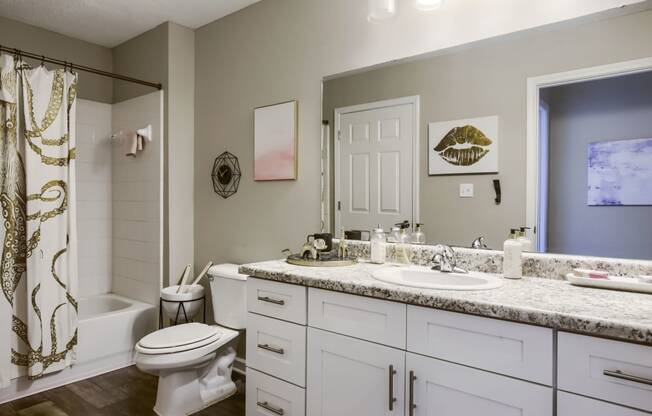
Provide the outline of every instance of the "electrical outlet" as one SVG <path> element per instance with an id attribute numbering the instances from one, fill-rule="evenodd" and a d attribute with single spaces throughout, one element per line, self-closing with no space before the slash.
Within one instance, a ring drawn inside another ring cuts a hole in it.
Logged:
<path id="1" fill-rule="evenodd" d="M 460 184 L 459 192 L 459 196 L 463 198 L 470 198 L 474 197 L 474 186 L 475 185 L 471 184 L 466 183 L 468 184 Z"/>

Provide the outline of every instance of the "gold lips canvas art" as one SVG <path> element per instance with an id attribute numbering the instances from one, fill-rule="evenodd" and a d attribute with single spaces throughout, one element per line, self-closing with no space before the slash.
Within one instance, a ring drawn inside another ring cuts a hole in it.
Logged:
<path id="1" fill-rule="evenodd" d="M 485 173 L 496 173 L 498 169 L 498 116 L 430 123 L 428 132 L 429 140 L 429 175 L 439 175 Z"/>

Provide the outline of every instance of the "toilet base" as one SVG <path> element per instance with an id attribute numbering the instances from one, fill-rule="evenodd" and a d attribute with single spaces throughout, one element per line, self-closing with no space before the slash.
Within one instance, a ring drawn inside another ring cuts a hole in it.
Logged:
<path id="1" fill-rule="evenodd" d="M 162 370 L 159 373 L 157 396 L 156 403 L 153 410 L 158 416 L 183 416 L 190 415 L 229 397 L 237 391 L 235 384 L 231 379 L 233 362 L 236 354 L 233 345 L 228 345 L 219 350 L 215 358 L 210 357 L 205 365 L 198 365 L 184 369 Z"/>

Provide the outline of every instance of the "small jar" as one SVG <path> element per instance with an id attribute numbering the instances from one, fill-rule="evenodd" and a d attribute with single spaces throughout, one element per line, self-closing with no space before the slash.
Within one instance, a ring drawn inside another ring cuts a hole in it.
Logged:
<path id="1" fill-rule="evenodd" d="M 370 259 L 371 263 L 380 264 L 385 263 L 386 246 L 386 237 L 383 229 L 378 226 L 378 228 L 374 229 L 370 237 L 370 244 L 371 248 Z"/>
<path id="2" fill-rule="evenodd" d="M 395 226 L 393 227 L 392 227 L 389 235 L 387 239 L 387 242 L 393 243 L 397 243 L 400 241 L 401 237 L 401 230 L 399 227 Z"/>

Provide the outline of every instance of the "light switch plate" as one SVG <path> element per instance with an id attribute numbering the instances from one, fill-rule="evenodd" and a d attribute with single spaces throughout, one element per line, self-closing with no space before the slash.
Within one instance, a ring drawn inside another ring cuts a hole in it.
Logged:
<path id="1" fill-rule="evenodd" d="M 466 183 L 467 184 L 460 184 L 459 195 L 460 197 L 465 198 L 470 198 L 474 197 L 474 186 L 475 185 Z"/>

